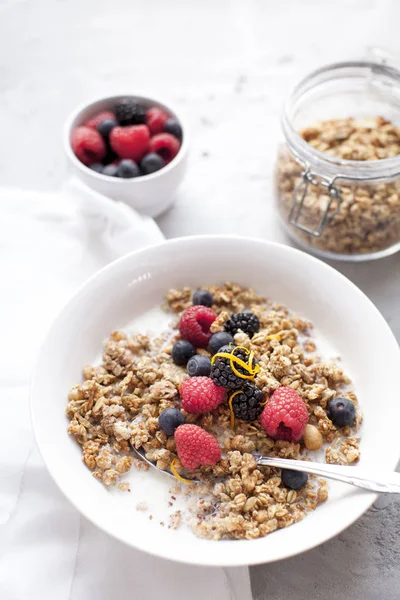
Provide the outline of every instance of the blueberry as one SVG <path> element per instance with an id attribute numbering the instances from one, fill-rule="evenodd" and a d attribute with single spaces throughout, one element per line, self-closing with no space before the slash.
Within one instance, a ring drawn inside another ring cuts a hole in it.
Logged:
<path id="1" fill-rule="evenodd" d="M 108 140 L 109 135 L 112 129 L 118 125 L 117 121 L 114 119 L 106 119 L 100 123 L 97 127 L 97 130 L 105 140 Z"/>
<path id="2" fill-rule="evenodd" d="M 168 119 L 165 124 L 164 129 L 165 132 L 170 134 L 174 136 L 181 141 L 183 136 L 182 128 L 180 124 L 177 120 L 173 119 Z"/>
<path id="3" fill-rule="evenodd" d="M 93 163 L 88 167 L 92 170 L 98 173 L 102 173 L 103 171 L 104 166 L 100 163 Z"/>
<path id="4" fill-rule="evenodd" d="M 195 355 L 188 361 L 187 366 L 187 371 L 190 377 L 199 376 L 209 376 L 211 371 L 211 362 L 209 358 L 205 356 L 201 355 Z"/>
<path id="5" fill-rule="evenodd" d="M 185 423 L 185 419 L 183 415 L 178 408 L 165 408 L 160 414 L 158 418 L 158 423 L 160 428 L 166 435 L 171 436 L 173 435 L 177 427 Z"/>
<path id="6" fill-rule="evenodd" d="M 211 293 L 206 290 L 199 290 L 195 292 L 193 296 L 193 300 L 192 300 L 194 305 L 201 305 L 209 307 L 211 307 L 213 303 L 213 297 Z"/>
<path id="7" fill-rule="evenodd" d="M 195 355 L 195 349 L 193 345 L 189 342 L 185 340 L 177 340 L 173 346 L 172 351 L 172 359 L 175 364 L 181 366 L 186 365 L 189 359 Z"/>
<path id="8" fill-rule="evenodd" d="M 308 480 L 308 474 L 304 472 L 287 469 L 282 469 L 281 475 L 283 484 L 289 489 L 298 490 L 304 487 Z"/>
<path id="9" fill-rule="evenodd" d="M 328 416 L 336 426 L 340 427 L 349 426 L 353 424 L 355 417 L 355 407 L 353 402 L 345 398 L 336 398 L 329 401 L 327 405 L 327 412 Z"/>
<path id="10" fill-rule="evenodd" d="M 140 176 L 140 170 L 137 164 L 133 160 L 129 159 L 125 159 L 120 162 L 118 169 L 118 176 L 122 178 L 132 178 Z"/>
<path id="11" fill-rule="evenodd" d="M 112 164 L 108 164 L 110 165 L 105 166 L 102 173 L 105 175 L 113 177 L 118 177 L 118 165 Z"/>
<path id="12" fill-rule="evenodd" d="M 220 331 L 212 335 L 209 341 L 208 347 L 209 353 L 213 354 L 217 353 L 221 347 L 225 346 L 229 346 L 229 344 L 233 344 L 234 342 L 232 335 L 224 331 Z"/>
<path id="13" fill-rule="evenodd" d="M 140 163 L 140 167 L 144 175 L 150 174 L 159 170 L 164 167 L 164 161 L 161 156 L 155 153 L 150 153 L 145 155 Z"/>

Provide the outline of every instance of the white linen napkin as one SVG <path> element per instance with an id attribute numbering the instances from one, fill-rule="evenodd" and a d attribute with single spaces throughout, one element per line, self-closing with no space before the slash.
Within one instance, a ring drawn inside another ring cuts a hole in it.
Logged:
<path id="1" fill-rule="evenodd" d="M 157 600 L 161 598 L 179 600 L 203 600 L 207 598 L 252 600 L 248 568 L 231 569 L 192 567 L 161 560 L 132 549 L 109 537 L 84 519 L 61 494 L 49 476 L 36 448 L 31 430 L 28 403 L 28 382 L 35 355 L 52 320 L 79 285 L 91 274 L 117 256 L 134 249 L 159 242 L 164 238 L 153 220 L 139 215 L 127 207 L 86 189 L 76 182 L 69 182 L 58 193 L 43 193 L 4 188 L 0 190 L 0 274 L 2 283 L 0 295 L 0 384 L 2 409 L 0 423 L 0 600 Z"/>

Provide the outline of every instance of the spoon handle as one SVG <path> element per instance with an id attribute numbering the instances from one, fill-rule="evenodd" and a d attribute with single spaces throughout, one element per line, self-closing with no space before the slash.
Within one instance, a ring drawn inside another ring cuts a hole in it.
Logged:
<path id="1" fill-rule="evenodd" d="M 376 471 L 353 466 L 344 466 L 340 465 L 326 464 L 297 460 L 262 456 L 257 460 L 258 465 L 289 469 L 301 471 L 319 476 L 344 482 L 371 491 L 383 493 L 393 493 L 400 494 L 400 473 L 392 471 Z"/>

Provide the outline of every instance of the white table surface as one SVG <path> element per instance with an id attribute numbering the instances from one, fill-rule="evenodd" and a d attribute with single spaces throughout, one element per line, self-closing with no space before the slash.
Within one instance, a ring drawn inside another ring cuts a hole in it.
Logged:
<path id="1" fill-rule="evenodd" d="M 0 184 L 47 190 L 57 188 L 67 177 L 61 142 L 61 124 L 74 105 L 97 95 L 128 91 L 141 92 L 171 100 L 185 112 L 193 129 L 190 169 L 173 208 L 157 220 L 166 237 L 208 233 L 234 233 L 286 241 L 274 217 L 271 196 L 271 171 L 280 134 L 279 115 L 282 99 L 296 80 L 312 68 L 331 61 L 362 56 L 367 44 L 384 44 L 400 54 L 398 27 L 400 12 L 399 0 L 279 0 L 205 0 L 201 2 L 150 0 L 57 0 L 3 0 L 0 4 Z M 293 559 L 250 569 L 255 599 L 297 600 L 338 599 L 398 599 L 400 582 L 400 541 L 399 537 L 400 501 L 382 496 L 368 513 L 344 533 L 319 548 Z M 400 288 L 400 255 L 379 262 L 359 265 L 334 264 L 375 302 L 400 340 L 400 317 L 398 307 Z"/>

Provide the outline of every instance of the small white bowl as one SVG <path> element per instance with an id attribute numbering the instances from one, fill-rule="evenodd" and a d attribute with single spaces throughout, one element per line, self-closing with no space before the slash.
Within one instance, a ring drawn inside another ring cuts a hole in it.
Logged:
<path id="1" fill-rule="evenodd" d="M 62 491 L 81 513 L 103 530 L 129 545 L 158 556 L 186 563 L 215 566 L 235 566 L 270 562 L 291 556 L 320 544 L 342 531 L 362 515 L 376 498 L 376 494 L 334 482 L 329 482 L 329 499 L 300 522 L 260 539 L 216 542 L 197 538 L 188 528 L 168 529 L 168 508 L 171 479 L 152 470 L 142 473 L 133 468 L 128 475 L 132 490 L 130 494 L 109 491 L 93 477 L 81 460 L 81 448 L 67 433 L 68 422 L 65 413 L 68 392 L 74 383 L 82 381 L 82 367 L 100 358 L 103 340 L 115 329 L 128 327 L 134 318 L 146 316 L 159 332 L 156 316 L 149 310 L 160 305 L 167 290 L 185 285 L 196 286 L 227 281 L 236 281 L 286 305 L 314 323 L 318 349 L 326 358 L 341 356 L 344 370 L 352 377 L 364 414 L 361 444 L 361 466 L 379 469 L 395 469 L 400 453 L 400 438 L 394 425 L 400 422 L 400 403 L 397 398 L 400 351 L 392 332 L 374 305 L 354 284 L 323 262 L 293 248 L 269 242 L 234 237 L 204 236 L 176 239 L 125 256 L 101 270 L 82 286 L 54 323 L 41 350 L 31 385 L 31 411 L 37 443 L 50 473 Z M 148 512 L 136 511 L 138 502 L 147 502 Z"/>
<path id="2" fill-rule="evenodd" d="M 122 94 L 96 100 L 80 106 L 70 115 L 65 124 L 63 139 L 64 149 L 73 173 L 90 188 L 117 201 L 122 201 L 142 213 L 152 217 L 158 216 L 174 202 L 176 190 L 183 179 L 186 169 L 188 145 L 188 128 L 181 116 L 172 108 L 148 97 L 129 94 Z M 131 98 L 139 102 L 148 108 L 153 107 L 161 108 L 181 124 L 183 132 L 181 147 L 176 157 L 166 166 L 154 173 L 136 178 L 124 179 L 102 175 L 86 167 L 75 155 L 71 146 L 71 135 L 74 128 L 81 125 L 101 111 L 112 110 L 116 103 L 123 98 Z"/>

